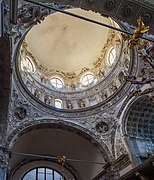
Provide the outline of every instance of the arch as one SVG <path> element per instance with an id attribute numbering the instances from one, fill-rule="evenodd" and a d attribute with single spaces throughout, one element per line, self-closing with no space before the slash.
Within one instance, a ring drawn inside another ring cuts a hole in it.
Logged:
<path id="1" fill-rule="evenodd" d="M 10 178 L 14 180 L 21 178 L 29 171 L 35 168 L 43 167 L 47 167 L 51 169 L 55 170 L 61 174 L 62 174 L 62 172 L 61 165 L 54 161 L 44 160 L 40 159 L 32 160 L 27 160 L 27 159 L 19 163 L 18 166 L 17 166 L 11 171 L 9 179 Z M 78 174 L 75 170 L 69 163 L 65 163 L 64 169 L 65 171 L 65 176 L 67 179 L 67 176 L 77 179 L 81 179 L 80 178 Z"/>
<path id="2" fill-rule="evenodd" d="M 61 120 L 37 120 L 32 122 L 26 123 L 18 128 L 13 132 L 10 135 L 7 140 L 6 145 L 12 152 L 19 152 L 19 151 L 27 153 L 38 154 L 42 155 L 42 153 L 48 156 L 59 156 L 63 153 L 68 155 L 68 159 L 73 157 L 74 153 L 74 159 L 86 160 L 92 162 L 102 162 L 103 164 L 99 166 L 93 164 L 88 168 L 89 165 L 81 164 L 77 165 L 72 162 L 68 162 L 70 166 L 74 165 L 74 168 L 81 178 L 78 179 L 85 179 L 84 175 L 90 177 L 95 175 L 102 170 L 102 165 L 105 165 L 111 161 L 111 155 L 106 145 L 101 141 L 96 140 L 96 135 L 86 129 L 74 124 L 75 123 L 65 122 Z M 16 168 L 18 164 L 24 157 L 21 158 L 12 153 L 11 164 L 10 168 L 11 175 L 18 170 Z M 83 167 L 87 167 L 87 172 L 91 172 L 86 174 L 82 171 Z M 13 164 L 15 159 L 17 165 Z M 82 149 L 82 152 L 77 150 Z M 94 168 L 92 173 L 91 171 L 93 167 Z M 55 139 L 58 138 L 59 142 Z M 54 141 L 56 143 L 54 146 Z M 40 147 L 41 142 L 41 149 Z M 36 138 L 39 137 L 39 139 Z"/>
<path id="3" fill-rule="evenodd" d="M 104 155 L 107 157 L 106 160 L 107 162 L 111 162 L 112 160 L 112 156 L 106 144 L 102 141 L 97 139 L 97 135 L 96 135 L 89 130 L 85 128 L 71 122 L 67 122 L 62 120 L 48 120 L 43 119 L 41 120 L 37 120 L 25 123 L 22 125 L 16 128 L 7 138 L 5 144 L 6 147 L 11 150 L 17 139 L 25 133 L 37 128 L 48 128 L 59 129 L 57 128 L 63 129 L 68 131 L 77 133 L 80 136 L 86 139 L 93 144 L 102 155 L 103 157 Z"/>
<path id="4" fill-rule="evenodd" d="M 121 124 L 121 131 L 129 152 L 129 154 L 135 166 L 139 164 L 143 161 L 148 158 L 148 153 L 152 152 L 154 149 L 154 140 L 153 142 L 154 135 L 153 131 L 154 125 L 154 104 L 150 102 L 148 96 L 146 96 L 148 95 L 137 98 L 132 98 L 128 103 L 125 109 L 123 109 L 124 111 L 120 119 L 122 123 Z"/>

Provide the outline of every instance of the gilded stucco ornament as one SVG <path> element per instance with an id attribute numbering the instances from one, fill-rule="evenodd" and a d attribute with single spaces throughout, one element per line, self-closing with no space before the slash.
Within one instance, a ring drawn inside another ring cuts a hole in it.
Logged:
<path id="1" fill-rule="evenodd" d="M 129 43 L 129 48 L 133 48 L 134 46 L 142 44 L 142 41 L 140 41 L 140 37 L 141 38 L 143 34 L 147 33 L 149 30 L 149 26 L 146 26 L 143 21 L 142 17 L 140 16 L 137 21 L 138 25 L 134 31 L 134 33 L 131 37 L 130 35 L 126 35 L 122 34 L 124 40 L 127 40 Z"/>
<path id="2" fill-rule="evenodd" d="M 102 111 L 113 105 L 124 96 L 129 88 L 128 83 L 124 88 L 122 92 L 120 89 L 124 85 L 124 81 L 123 77 L 119 78 L 120 68 L 124 75 L 125 71 L 129 72 L 131 68 L 129 67 L 131 60 L 130 53 L 127 47 L 127 43 L 123 43 L 120 36 L 116 32 L 111 30 L 108 38 L 107 43 L 102 50 L 101 55 L 94 63 L 95 70 L 93 72 L 96 77 L 101 80 L 94 86 L 90 86 L 90 88 L 86 90 L 86 92 L 82 91 L 84 89 L 75 88 L 80 86 L 80 84 L 72 82 L 74 76 L 73 72 L 66 74 L 65 78 L 64 78 L 65 82 L 65 86 L 60 90 L 55 89 L 51 87 L 50 82 L 50 75 L 61 75 L 61 77 L 64 77 L 64 74 L 57 70 L 50 72 L 49 73 L 47 67 L 43 67 L 43 70 L 40 70 L 40 72 L 48 72 L 43 74 L 39 73 L 39 69 L 34 73 L 38 79 L 31 79 L 32 75 L 30 72 L 22 71 L 21 74 L 22 80 L 24 80 L 24 86 L 22 87 L 29 88 L 25 91 L 29 93 L 35 94 L 33 101 L 37 101 L 37 103 L 44 102 L 45 108 L 41 105 L 39 106 L 46 111 L 50 113 L 47 109 L 50 108 L 53 110 L 53 114 L 57 116 L 58 114 L 56 109 L 54 109 L 54 101 L 57 97 L 63 101 L 65 110 L 72 111 L 72 113 L 63 112 L 59 114 L 62 117 L 81 117 Z M 107 51 L 113 43 L 117 46 L 119 50 L 119 54 L 126 48 L 127 53 L 123 55 L 122 53 L 120 58 L 115 66 L 114 70 L 111 75 L 105 73 L 103 70 L 107 65 L 103 62 L 107 55 Z M 27 56 L 33 59 L 35 64 L 37 68 L 37 62 L 35 62 L 35 58 L 28 50 L 27 44 L 24 40 L 20 52 L 19 59 L 21 60 Z M 89 70 L 88 68 L 84 67 L 79 75 L 88 72 Z M 137 65 L 135 61 L 133 64 L 134 66 L 132 72 L 133 75 L 135 73 Z M 83 111 L 87 108 L 94 106 L 94 110 L 90 111 Z M 80 109 L 83 113 L 76 113 L 75 110 Z M 125 66 L 125 62 L 122 61 L 127 58 L 127 67 Z M 115 94 L 120 90 L 121 93 L 116 97 Z M 68 99 L 71 102 L 66 103 Z M 20 72 L 22 70 L 19 68 Z M 110 102 L 108 101 L 110 97 Z M 66 79 L 67 74 L 68 76 Z M 135 57 L 132 58 L 135 59 Z"/>
<path id="3" fill-rule="evenodd" d="M 110 30 L 109 33 L 108 37 L 107 42 L 104 46 L 101 51 L 100 57 L 99 57 L 93 62 L 93 66 L 90 70 L 88 67 L 83 67 L 77 75 L 76 72 L 65 72 L 57 70 L 55 70 L 47 69 L 49 68 L 45 65 L 40 63 L 35 57 L 28 49 L 28 46 L 25 40 L 24 39 L 22 46 L 23 44 L 23 51 L 29 56 L 30 56 L 35 63 L 38 69 L 39 70 L 40 70 L 47 75 L 50 76 L 54 73 L 57 73 L 62 76 L 66 79 L 66 81 L 70 79 L 70 80 L 75 79 L 77 79 L 77 76 L 81 76 L 84 73 L 88 71 L 90 71 L 96 74 L 98 74 L 101 69 L 107 67 L 104 61 L 106 58 L 106 54 L 108 53 L 108 49 L 112 46 L 120 43 L 121 45 L 121 40 L 119 35 L 118 34 L 118 33 L 113 30 Z"/>
<path id="4" fill-rule="evenodd" d="M 84 67 L 76 72 L 72 71 L 73 72 L 66 72 L 56 69 L 50 69 L 45 65 L 40 63 L 30 51 L 28 46 L 25 40 L 23 42 L 20 51 L 20 60 L 24 59 L 26 56 L 30 58 L 34 64 L 37 70 L 37 73 L 33 74 L 34 78 L 40 78 L 42 83 L 42 77 L 45 77 L 43 78 L 47 80 L 43 84 L 47 84 L 51 85 L 50 80 L 52 76 L 57 76 L 62 78 L 64 82 L 65 86 L 62 86 L 64 87 L 58 90 L 61 91 L 67 92 L 67 91 L 71 92 L 71 91 L 75 92 L 76 91 L 83 90 L 87 87 L 81 84 L 81 79 L 84 74 L 89 72 L 93 74 L 94 76 L 94 81 L 92 82 L 96 82 L 105 78 L 105 76 L 109 74 L 109 72 L 115 65 L 119 57 L 122 46 L 122 41 L 120 35 L 116 32 L 110 29 L 108 37 L 107 42 L 102 49 L 99 57 L 95 60 L 94 60 L 91 68 L 85 67 Z M 109 51 L 113 46 L 117 48 L 117 58 L 116 58 L 114 63 L 109 65 L 106 61 L 107 61 Z M 26 74 L 26 70 L 24 73 Z"/>

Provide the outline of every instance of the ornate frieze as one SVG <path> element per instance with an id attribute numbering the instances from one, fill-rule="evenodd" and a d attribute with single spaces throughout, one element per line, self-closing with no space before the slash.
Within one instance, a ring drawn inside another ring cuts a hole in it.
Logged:
<path id="1" fill-rule="evenodd" d="M 127 166 L 131 164 L 131 163 L 130 159 L 128 155 L 124 154 L 125 155 L 121 155 L 115 162 L 114 160 L 114 166 L 116 171 L 118 171 L 122 170 L 127 167 Z"/>

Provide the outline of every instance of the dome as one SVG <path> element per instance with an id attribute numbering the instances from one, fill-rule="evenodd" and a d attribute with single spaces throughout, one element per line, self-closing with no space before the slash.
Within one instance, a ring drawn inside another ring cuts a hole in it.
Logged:
<path id="1" fill-rule="evenodd" d="M 23 80 L 27 87 L 33 94 L 36 98 L 42 101 L 46 104 L 62 109 L 81 109 L 101 103 L 106 98 L 113 94 L 120 86 L 122 82 L 118 78 L 120 73 L 122 79 L 125 73 L 119 68 L 118 63 L 122 48 L 122 40 L 121 35 L 117 32 L 108 28 L 95 24 L 57 12 L 52 14 L 51 14 L 40 24 L 33 26 L 27 34 L 24 39 L 20 49 L 20 71 Z M 79 8 L 73 8 L 66 11 L 109 25 L 120 28 L 118 24 L 110 18 L 102 17 L 100 14 L 89 11 L 82 10 Z M 109 82 L 112 89 L 112 93 L 108 92 Z M 129 63 L 129 59 L 127 59 L 127 65 Z M 126 68 L 127 71 L 129 65 Z M 113 73 L 115 79 L 113 79 Z"/>
<path id="2" fill-rule="evenodd" d="M 28 46 L 29 51 L 34 55 L 38 64 L 47 67 L 49 71 L 54 69 L 55 70 L 66 72 L 80 72 L 83 67 L 92 68 L 94 59 L 98 58 L 102 49 L 106 43 L 108 38 L 109 30 L 108 28 L 102 27 L 80 19 L 73 17 L 58 12 L 48 16 L 42 23 L 38 25 L 33 27 L 26 36 L 25 40 Z M 102 22 L 106 24 L 111 25 L 111 19 L 103 17 L 98 14 L 76 8 L 77 9 L 72 9 L 68 10 L 69 12 L 93 19 L 97 21 Z"/>

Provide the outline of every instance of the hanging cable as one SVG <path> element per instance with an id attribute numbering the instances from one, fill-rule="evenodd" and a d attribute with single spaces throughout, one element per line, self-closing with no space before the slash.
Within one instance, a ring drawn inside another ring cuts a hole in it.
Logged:
<path id="1" fill-rule="evenodd" d="M 74 14 L 70 12 L 66 11 L 53 7 L 40 3 L 29 0 L 23 0 L 26 2 L 32 3 L 36 5 L 41 6 L 45 8 L 46 8 L 62 13 L 73 17 L 87 21 L 95 24 L 109 28 L 120 32 L 123 33 L 130 35 L 132 35 L 134 34 L 128 31 L 117 28 L 103 23 L 90 19 L 86 17 L 81 16 L 76 14 Z M 139 38 L 146 40 L 153 42 L 154 42 L 154 40 L 146 37 L 144 37 L 143 36 Z"/>
<path id="2" fill-rule="evenodd" d="M 58 161 L 60 163 L 64 162 L 65 164 L 66 159 L 66 155 L 64 159 L 64 156 L 58 156 L 59 157 L 55 156 L 51 156 L 36 154 L 26 153 L 16 152 L 12 151 L 11 153 L 15 155 L 24 156 L 35 157 L 49 159 Z M 80 163 L 95 164 L 101 165 L 105 165 L 107 163 L 98 162 L 88 161 L 75 159 L 71 159 L 67 158 L 67 161 Z M 62 159 L 59 158 L 62 158 L 63 157 L 63 162 Z"/>

